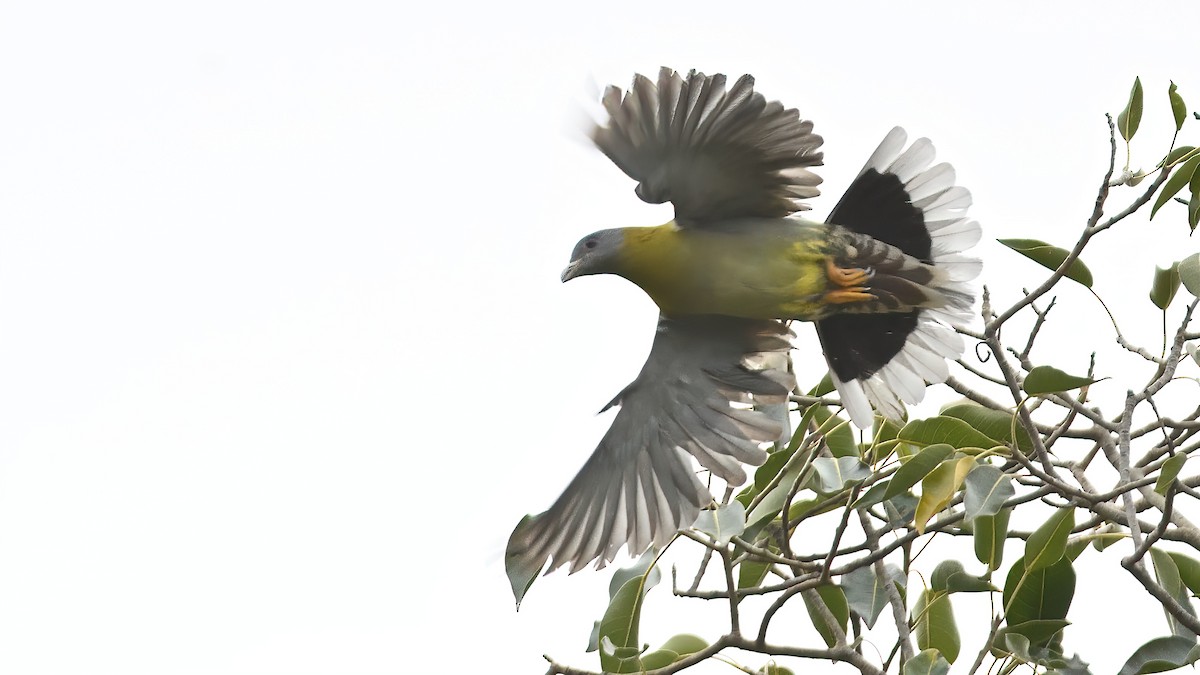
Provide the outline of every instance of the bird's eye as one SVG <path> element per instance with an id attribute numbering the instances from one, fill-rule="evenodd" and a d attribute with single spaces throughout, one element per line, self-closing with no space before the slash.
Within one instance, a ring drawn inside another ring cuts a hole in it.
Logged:
<path id="1" fill-rule="evenodd" d="M 597 240 L 587 240 L 584 245 L 588 249 L 594 249 L 597 245 Z"/>

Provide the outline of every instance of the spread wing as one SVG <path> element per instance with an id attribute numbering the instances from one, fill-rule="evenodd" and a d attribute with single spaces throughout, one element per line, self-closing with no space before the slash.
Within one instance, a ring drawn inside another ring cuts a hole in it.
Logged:
<path id="1" fill-rule="evenodd" d="M 821 137 L 812 132 L 812 122 L 800 119 L 798 111 L 766 99 L 753 90 L 754 78 L 745 74 L 727 91 L 725 75 L 708 76 L 691 70 L 685 78 L 665 67 L 660 72 L 657 84 L 637 74 L 628 93 L 610 85 L 602 99 L 610 120 L 592 131 L 593 142 L 624 172 L 639 183 L 635 191 L 642 200 L 651 203 L 672 202 L 680 227 L 697 227 L 738 217 L 780 217 L 809 208 L 798 200 L 818 196 L 821 178 L 806 168 L 822 164 Z"/>
<path id="2" fill-rule="evenodd" d="M 505 564 L 533 579 L 550 558 L 550 571 L 567 563 L 573 573 L 593 561 L 603 568 L 624 544 L 634 556 L 652 545 L 663 546 L 681 529 L 692 526 L 702 507 L 712 502 L 712 496 L 696 474 L 691 457 L 733 486 L 747 479 L 741 463 L 760 464 L 768 457 L 760 443 L 778 440 L 784 427 L 768 414 L 730 403 L 783 403 L 795 385 L 791 373 L 765 365 L 773 360 L 761 355 L 789 350 L 791 333 L 781 322 L 717 316 L 662 317 L 648 358 L 639 376 L 608 405 L 620 405 L 620 410 L 598 447 L 563 493 L 546 512 L 522 521 L 510 536 Z"/>

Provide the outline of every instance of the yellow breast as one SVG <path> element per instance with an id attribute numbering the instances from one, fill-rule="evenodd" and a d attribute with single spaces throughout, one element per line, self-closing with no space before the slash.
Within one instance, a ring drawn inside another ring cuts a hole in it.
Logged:
<path id="1" fill-rule="evenodd" d="M 665 314 L 720 314 L 753 318 L 817 318 L 822 309 L 818 302 L 826 287 L 823 264 L 825 257 L 824 225 L 778 220 L 723 230 L 678 228 L 673 222 L 657 227 L 625 229 L 619 273 L 644 289 Z"/>

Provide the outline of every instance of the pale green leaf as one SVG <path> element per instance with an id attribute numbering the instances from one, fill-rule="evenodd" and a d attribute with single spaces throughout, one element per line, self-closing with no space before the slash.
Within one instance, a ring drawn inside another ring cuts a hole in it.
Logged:
<path id="1" fill-rule="evenodd" d="M 1074 526 L 1075 521 L 1073 508 L 1062 508 L 1057 511 L 1044 523 L 1032 533 L 1026 543 L 1024 559 L 1029 570 L 1036 570 L 1050 566 L 1064 557 L 1068 537 Z"/>
<path id="2" fill-rule="evenodd" d="M 1200 153 L 1177 167 L 1163 185 L 1152 207 L 1150 217 L 1152 220 L 1158 209 L 1178 193 L 1184 186 L 1188 185 L 1200 166 Z"/>
<path id="3" fill-rule="evenodd" d="M 1175 263 L 1166 269 L 1156 267 L 1149 296 L 1151 301 L 1160 309 L 1165 310 L 1173 300 L 1180 285 L 1179 264 Z"/>
<path id="4" fill-rule="evenodd" d="M 961 640 L 948 594 L 935 591 L 923 591 L 919 597 L 913 612 L 915 619 L 914 631 L 918 648 L 923 650 L 936 649 L 952 664 L 957 658 L 961 648 Z"/>
<path id="5" fill-rule="evenodd" d="M 1095 379 L 1071 375 L 1051 366 L 1037 366 L 1032 369 L 1026 377 L 1022 385 L 1023 391 L 1032 396 L 1039 396 L 1051 393 L 1057 393 L 1073 390 L 1094 383 Z"/>
<path id="6" fill-rule="evenodd" d="M 973 541 L 976 558 L 987 566 L 990 571 L 998 570 L 1002 562 L 1011 508 L 1001 509 L 995 516 L 977 516 L 973 522 Z"/>
<path id="7" fill-rule="evenodd" d="M 1168 93 L 1170 105 L 1174 119 L 1176 131 L 1180 130 L 1186 117 L 1186 104 L 1177 90 L 1177 85 L 1172 81 L 1169 86 Z"/>
<path id="8" fill-rule="evenodd" d="M 1065 262 L 1069 255 L 1069 251 L 1049 244 L 1040 240 L 1026 239 L 999 239 L 998 242 L 1016 251 L 1047 268 L 1056 271 Z M 1077 258 L 1070 265 L 1063 275 L 1091 289 L 1093 282 L 1092 274 L 1082 260 Z"/>
<path id="9" fill-rule="evenodd" d="M 1131 140 L 1140 125 L 1143 109 L 1143 93 L 1140 78 L 1136 78 L 1131 90 L 1129 100 L 1124 110 L 1118 115 L 1117 124 L 1118 130 L 1122 138 L 1127 142 Z"/>
<path id="10" fill-rule="evenodd" d="M 976 465 L 968 474 L 965 480 L 965 494 L 964 498 L 965 518 L 969 523 L 979 516 L 988 516 L 996 514 L 1007 500 L 1014 496 L 1015 492 L 1011 478 L 993 465 L 984 463 Z"/>
<path id="11" fill-rule="evenodd" d="M 1200 646 L 1193 640 L 1177 636 L 1153 639 L 1138 648 L 1129 658 L 1117 675 L 1138 675 L 1170 671 L 1193 663 L 1200 659 Z"/>
<path id="12" fill-rule="evenodd" d="M 1179 273 L 1182 284 L 1194 296 L 1200 297 L 1200 253 L 1189 255 L 1179 262 Z"/>
<path id="13" fill-rule="evenodd" d="M 902 675 L 947 675 L 951 666 L 937 649 L 928 649 L 922 651 L 904 664 Z"/>
<path id="14" fill-rule="evenodd" d="M 1154 491 L 1164 496 L 1180 472 L 1188 457 L 1182 454 L 1176 454 L 1166 460 L 1163 464 L 1155 485 Z"/>

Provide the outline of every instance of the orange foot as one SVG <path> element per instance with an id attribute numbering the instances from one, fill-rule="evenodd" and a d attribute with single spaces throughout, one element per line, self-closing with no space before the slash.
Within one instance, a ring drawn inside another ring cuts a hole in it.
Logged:
<path id="1" fill-rule="evenodd" d="M 832 304 L 841 304 L 872 301 L 878 298 L 869 291 L 866 285 L 872 275 L 870 271 L 859 268 L 842 268 L 837 266 L 831 258 L 826 258 L 825 264 L 827 278 L 835 288 L 827 292 L 824 297 L 825 302 Z"/>

